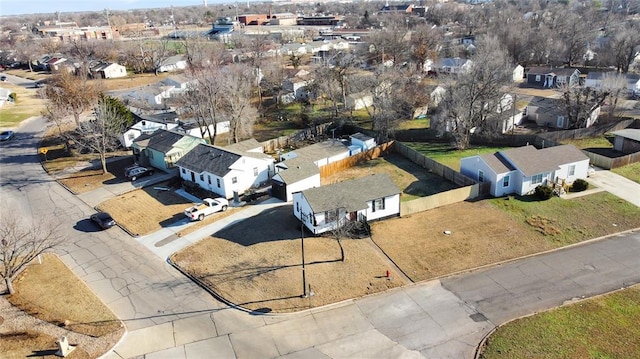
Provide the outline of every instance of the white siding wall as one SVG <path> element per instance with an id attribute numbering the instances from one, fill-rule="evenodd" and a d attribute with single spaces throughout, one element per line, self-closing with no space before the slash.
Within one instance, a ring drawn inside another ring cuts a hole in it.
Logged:
<path id="1" fill-rule="evenodd" d="M 293 201 L 293 195 L 295 192 L 299 192 L 304 190 L 321 186 L 320 177 L 320 173 L 313 176 L 295 183 L 286 185 L 286 191 L 287 201 Z"/>
<path id="2" fill-rule="evenodd" d="M 460 172 L 464 175 L 477 181 L 479 181 L 479 171 L 482 171 L 484 174 L 484 178 L 483 182 L 490 182 L 491 186 L 490 193 L 494 196 L 498 197 L 499 196 L 496 191 L 496 187 L 497 175 L 493 171 L 480 156 L 474 156 L 461 159 L 461 170 Z"/>
<path id="3" fill-rule="evenodd" d="M 395 194 L 397 195 L 389 196 L 384 198 L 384 209 L 380 210 L 373 211 L 373 201 L 368 201 L 368 207 L 366 211 L 367 220 L 373 220 L 377 219 L 391 216 L 396 215 L 400 213 L 400 194 Z"/>
<path id="4" fill-rule="evenodd" d="M 585 158 L 585 160 L 560 166 L 560 170 L 556 171 L 556 176 L 561 179 L 565 179 L 566 182 L 571 183 L 577 179 L 586 179 L 588 174 L 589 160 Z M 569 168 L 571 165 L 575 165 L 574 175 L 569 175 Z"/>

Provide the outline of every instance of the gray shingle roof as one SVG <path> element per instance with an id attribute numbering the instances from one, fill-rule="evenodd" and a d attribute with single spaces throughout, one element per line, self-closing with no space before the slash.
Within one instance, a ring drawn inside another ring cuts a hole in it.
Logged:
<path id="1" fill-rule="evenodd" d="M 560 165 L 576 162 L 584 160 L 588 160 L 588 157 L 579 150 L 574 145 L 564 145 L 546 148 L 538 150 L 532 145 L 515 148 L 499 152 L 499 155 L 507 159 L 517 167 L 525 176 L 529 177 L 537 174 L 554 171 L 558 169 Z"/>
<path id="2" fill-rule="evenodd" d="M 612 132 L 613 135 L 622 137 L 640 142 L 640 129 L 625 129 L 621 130 Z"/>
<path id="3" fill-rule="evenodd" d="M 278 174 L 281 177 L 285 184 L 292 184 L 308 178 L 312 176 L 320 173 L 319 168 L 313 163 L 302 160 L 297 159 L 299 158 L 295 158 L 284 162 L 288 169 L 278 172 Z"/>
<path id="4" fill-rule="evenodd" d="M 349 212 L 355 211 L 367 208 L 367 201 L 382 198 L 400 193 L 401 192 L 396 186 L 387 174 L 375 174 L 369 176 L 325 186 L 305 190 L 301 192 L 311 207 L 313 212 L 317 213 L 344 207 Z"/>
<path id="5" fill-rule="evenodd" d="M 342 141 L 338 140 L 330 140 L 321 142 L 292 151 L 299 155 L 297 156 L 312 162 L 345 152 L 345 151 L 349 151 L 347 146 Z"/>
<path id="6" fill-rule="evenodd" d="M 513 171 L 515 168 L 503 158 L 497 152 L 490 154 L 484 154 L 480 156 L 491 169 L 497 174 L 507 173 Z"/>
<path id="7" fill-rule="evenodd" d="M 238 154 L 220 148 L 205 144 L 199 144 L 176 162 L 176 165 L 192 171 L 198 173 L 208 172 L 217 176 L 222 177 L 230 172 L 230 166 L 242 157 Z"/>
<path id="8" fill-rule="evenodd" d="M 261 148 L 262 146 L 255 138 L 251 138 L 246 140 L 237 143 L 231 144 L 225 147 L 227 149 L 238 152 L 245 152 L 251 150 L 255 148 Z"/>

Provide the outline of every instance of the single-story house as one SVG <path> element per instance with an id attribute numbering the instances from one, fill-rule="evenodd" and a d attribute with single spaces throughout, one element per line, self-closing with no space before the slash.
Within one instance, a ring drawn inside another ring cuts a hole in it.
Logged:
<path id="1" fill-rule="evenodd" d="M 431 70 L 437 73 L 452 74 L 456 74 L 466 72 L 472 66 L 473 62 L 470 60 L 457 57 L 455 58 L 442 58 L 438 59 L 431 64 Z"/>
<path id="2" fill-rule="evenodd" d="M 375 174 L 369 176 L 320 187 L 312 188 L 293 193 L 293 213 L 313 234 L 319 234 L 336 229 L 341 221 L 368 221 L 386 218 L 400 215 L 400 191 L 387 174 Z"/>
<path id="3" fill-rule="evenodd" d="M 628 154 L 633 153 L 640 152 L 640 129 L 634 129 L 628 128 L 626 129 L 620 130 L 612 132 L 614 136 L 614 149 L 621 152 Z"/>
<path id="4" fill-rule="evenodd" d="M 313 80 L 310 76 L 297 76 L 283 80 L 282 89 L 286 92 L 294 94 L 296 100 L 301 100 L 308 99 L 310 96 L 307 86 L 311 84 Z"/>
<path id="5" fill-rule="evenodd" d="M 159 129 L 163 129 L 168 130 L 177 129 L 179 126 L 178 116 L 176 112 L 170 111 L 172 112 L 166 112 L 148 115 L 144 115 L 133 113 L 134 116 L 135 124 L 129 127 L 120 137 L 120 141 L 123 147 L 128 148 L 132 146 L 134 140 L 143 134 L 149 134 L 154 132 Z"/>
<path id="6" fill-rule="evenodd" d="M 187 61 L 183 55 L 177 55 L 166 58 L 158 68 L 158 72 L 170 72 L 182 70 L 186 69 L 188 65 Z"/>
<path id="7" fill-rule="evenodd" d="M 311 163 L 314 163 L 317 167 L 321 167 L 330 163 L 335 162 L 350 157 L 351 153 L 350 154 L 349 144 L 344 141 L 333 139 L 317 143 L 288 152 L 280 156 L 281 161 L 299 157 Z"/>
<path id="8" fill-rule="evenodd" d="M 577 179 L 584 179 L 588 176 L 589 159 L 584 153 L 572 145 L 564 145 L 546 148 L 538 150 L 533 146 L 530 145 L 487 154 L 461 158 L 461 174 L 481 182 L 491 182 L 490 194 L 496 197 L 512 194 L 525 195 L 531 193 L 538 185 L 548 185 L 552 183 L 571 183 Z"/>
<path id="9" fill-rule="evenodd" d="M 623 76 L 624 78 L 626 90 L 629 95 L 636 95 L 640 94 L 640 75 L 634 74 L 619 74 L 612 72 L 606 73 L 608 72 L 590 71 L 585 80 L 585 87 L 588 87 L 596 89 L 600 89 L 604 86 L 605 74 L 612 74 L 609 76 Z"/>
<path id="10" fill-rule="evenodd" d="M 170 76 L 160 81 L 163 85 L 168 86 L 172 86 L 171 94 L 180 93 L 187 90 L 189 85 L 196 81 L 190 79 L 186 76 L 182 75 L 173 75 L 175 76 Z"/>
<path id="11" fill-rule="evenodd" d="M 129 104 L 136 107 L 147 108 L 155 108 L 159 105 L 163 106 L 163 101 L 171 97 L 174 86 L 163 85 L 162 83 L 158 82 L 158 83 L 147 85 L 137 89 L 119 93 L 113 93 L 113 96 L 119 99 L 126 104 Z"/>
<path id="12" fill-rule="evenodd" d="M 280 50 L 281 54 L 285 56 L 289 56 L 294 55 L 299 56 L 303 55 L 307 53 L 307 48 L 306 44 L 294 43 L 291 43 L 282 45 Z"/>
<path id="13" fill-rule="evenodd" d="M 258 187 L 268 182 L 274 171 L 274 159 L 266 154 L 251 152 L 238 153 L 222 147 L 213 146 L 206 144 L 199 144 L 177 161 L 175 165 L 179 168 L 179 174 L 182 179 L 196 184 L 203 189 L 213 192 L 222 197 L 229 199 L 233 198 L 234 194 L 241 194 L 250 189 Z"/>
<path id="14" fill-rule="evenodd" d="M 376 142 L 374 138 L 358 132 L 349 136 L 351 141 L 351 146 L 355 146 L 360 150 L 357 152 L 364 152 L 377 146 Z"/>
<path id="15" fill-rule="evenodd" d="M 580 77 L 580 71 L 573 68 L 561 68 L 539 67 L 533 67 L 528 70 L 526 79 L 528 84 L 544 88 L 553 88 L 565 85 L 574 86 L 579 85 Z"/>
<path id="16" fill-rule="evenodd" d="M 302 191 L 307 189 L 321 186 L 320 173 L 318 166 L 301 158 L 293 158 L 276 164 L 276 173 L 271 179 L 271 196 L 288 202 L 293 200 L 293 193 Z"/>
<path id="17" fill-rule="evenodd" d="M 350 94 L 346 96 L 346 108 L 353 110 L 358 110 L 369 107 L 373 106 L 373 99 L 372 95 L 368 92 L 361 92 L 359 93 Z"/>
<path id="18" fill-rule="evenodd" d="M 91 73 L 98 77 L 105 79 L 127 77 L 126 67 L 116 63 L 101 62 L 93 65 L 90 69 Z"/>
<path id="19" fill-rule="evenodd" d="M 531 99 L 525 110 L 525 113 L 529 121 L 534 121 L 539 126 L 562 129 L 569 129 L 571 125 L 567 117 L 566 106 L 563 99 L 534 96 Z M 583 127 L 586 128 L 591 127 L 597 119 L 600 113 L 600 107 L 596 107 L 591 113 L 587 119 L 584 119 L 585 123 Z"/>
<path id="20" fill-rule="evenodd" d="M 430 104 L 435 107 L 437 107 L 444 97 L 447 91 L 445 87 L 438 85 L 431 91 L 430 96 Z"/>
<path id="21" fill-rule="evenodd" d="M 135 139 L 131 147 L 133 152 L 134 160 L 138 164 L 146 166 L 150 166 L 161 170 L 167 172 L 174 168 L 176 162 L 198 144 L 205 143 L 204 139 L 169 130 L 159 129 L 152 133 L 144 134 Z"/>

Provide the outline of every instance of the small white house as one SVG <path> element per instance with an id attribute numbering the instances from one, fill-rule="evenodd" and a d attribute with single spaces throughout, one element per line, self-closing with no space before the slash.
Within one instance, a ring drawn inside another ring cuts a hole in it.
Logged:
<path id="1" fill-rule="evenodd" d="M 359 132 L 356 133 L 351 135 L 350 134 L 351 144 L 358 147 L 359 147 L 362 152 L 366 151 L 375 147 L 376 146 L 376 142 L 374 138 L 363 134 Z"/>
<path id="2" fill-rule="evenodd" d="M 335 139 L 321 142 L 294 150 L 285 154 L 281 155 L 281 159 L 286 160 L 284 159 L 300 158 L 310 163 L 314 163 L 317 167 L 321 167 L 330 163 L 335 162 L 350 157 L 350 151 L 347 144 L 343 141 Z"/>
<path id="3" fill-rule="evenodd" d="M 524 80 L 524 67 L 518 64 L 513 68 L 512 75 L 512 81 L 515 82 L 523 82 Z"/>
<path id="4" fill-rule="evenodd" d="M 187 68 L 188 64 L 186 60 L 183 55 L 176 55 L 166 58 L 161 64 L 158 69 L 158 72 L 171 72 L 176 71 L 183 70 Z"/>
<path id="5" fill-rule="evenodd" d="M 361 92 L 359 93 L 350 94 L 346 96 L 346 108 L 352 110 L 358 110 L 369 107 L 373 106 L 373 98 L 371 94 L 367 92 Z"/>
<path id="6" fill-rule="evenodd" d="M 274 171 L 274 159 L 266 154 L 251 152 L 238 153 L 224 148 L 205 144 L 200 144 L 187 153 L 175 163 L 179 170 L 180 177 L 184 180 L 189 181 L 224 198 L 230 199 L 234 197 L 234 193 L 241 194 L 250 189 L 258 187 L 268 183 L 270 177 Z"/>
<path id="7" fill-rule="evenodd" d="M 271 195 L 276 198 L 289 202 L 293 200 L 293 193 L 321 186 L 320 171 L 318 167 L 314 164 L 299 158 L 295 158 L 276 164 L 276 173 L 271 180 Z"/>
<path id="8" fill-rule="evenodd" d="M 539 150 L 532 146 L 525 146 L 501 151 L 494 153 L 461 158 L 461 174 L 481 182 L 491 182 L 490 194 L 496 197 L 512 194 L 525 195 L 533 192 L 538 185 L 550 185 L 551 183 L 570 184 L 577 179 L 587 179 L 589 164 L 589 158 L 581 151 L 572 145 L 563 145 Z"/>
<path id="9" fill-rule="evenodd" d="M 126 67 L 116 63 L 98 63 L 89 70 L 95 74 L 99 77 L 105 79 L 127 77 Z"/>
<path id="10" fill-rule="evenodd" d="M 293 193 L 293 215 L 300 220 L 305 227 L 315 234 L 321 234 L 335 229 L 346 221 L 371 221 L 400 215 L 400 191 L 387 174 L 375 174 L 369 176 L 325 186 L 313 188 Z"/>
<path id="11" fill-rule="evenodd" d="M 160 119 L 162 118 L 152 119 L 143 119 L 137 122 L 126 130 L 120 137 L 120 142 L 124 148 L 130 148 L 135 140 L 136 139 L 143 134 L 149 134 L 154 132 L 159 129 L 170 130 L 176 129 L 179 125 L 176 114 L 174 119 L 170 118 Z"/>

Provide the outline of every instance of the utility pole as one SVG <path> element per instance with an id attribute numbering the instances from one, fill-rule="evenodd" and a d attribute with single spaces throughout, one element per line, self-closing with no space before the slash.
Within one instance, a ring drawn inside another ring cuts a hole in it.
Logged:
<path id="1" fill-rule="evenodd" d="M 113 39 L 113 35 L 111 26 L 110 19 L 109 9 L 107 8 L 106 7 L 105 11 L 108 24 L 109 30 L 109 36 L 112 41 Z"/>
<path id="2" fill-rule="evenodd" d="M 304 224 L 301 220 L 301 241 L 302 261 L 302 269 L 303 289 L 303 293 L 302 298 L 306 298 L 307 296 L 306 275 L 305 265 L 304 246 Z"/>

